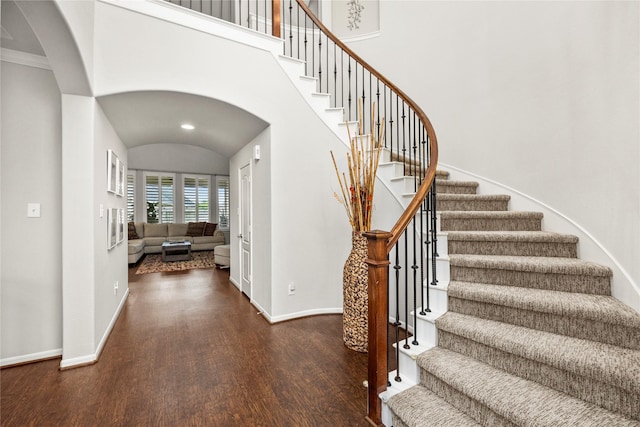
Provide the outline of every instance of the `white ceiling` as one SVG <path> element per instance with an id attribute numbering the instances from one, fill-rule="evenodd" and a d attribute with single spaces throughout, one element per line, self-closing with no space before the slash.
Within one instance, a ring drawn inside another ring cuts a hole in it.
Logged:
<path id="1" fill-rule="evenodd" d="M 148 91 L 123 93 L 99 97 L 98 101 L 123 143 L 129 147 L 158 143 L 188 144 L 210 149 L 228 158 L 252 140 L 268 126 L 266 122 L 238 107 L 216 100 L 195 95 L 173 92 Z M 192 124 L 196 128 L 190 132 L 179 128 L 184 123 Z"/>
<path id="2" fill-rule="evenodd" d="M 225 157 L 229 158 L 253 139 L 267 127 L 268 123 L 240 108 L 214 99 L 184 93 L 155 91 L 131 92 L 98 97 L 98 101 L 119 137 L 127 147 L 158 143 L 185 144 L 198 146 L 209 149 Z M 2 47 L 42 56 L 46 55 L 35 34 L 14 1 L 1 0 Z M 195 126 L 195 130 L 187 131 L 180 128 L 181 123 L 189 123 Z"/>

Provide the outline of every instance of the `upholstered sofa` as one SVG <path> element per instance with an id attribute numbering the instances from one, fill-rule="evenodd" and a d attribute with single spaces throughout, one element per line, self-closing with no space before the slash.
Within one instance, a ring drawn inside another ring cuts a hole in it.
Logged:
<path id="1" fill-rule="evenodd" d="M 176 223 L 151 224 L 147 223 L 129 223 L 128 258 L 128 263 L 133 264 L 137 262 L 144 254 L 161 253 L 162 249 L 161 244 L 166 241 L 188 241 L 192 243 L 191 251 L 209 250 L 213 250 L 216 246 L 225 244 L 225 237 L 223 232 L 217 228 L 217 224 L 209 223 L 188 223 L 184 224 Z"/>

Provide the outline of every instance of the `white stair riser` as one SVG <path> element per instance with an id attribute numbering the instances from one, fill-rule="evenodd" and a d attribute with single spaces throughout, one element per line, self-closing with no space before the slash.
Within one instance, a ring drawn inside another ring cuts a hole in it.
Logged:
<path id="1" fill-rule="evenodd" d="M 391 162 L 389 163 L 381 161 L 378 167 L 378 177 L 386 182 L 388 186 L 391 179 L 402 175 L 402 165 L 396 162 Z"/>
<path id="2" fill-rule="evenodd" d="M 428 286 L 429 292 L 429 306 L 432 311 L 433 312 L 445 313 L 448 309 L 448 296 L 446 290 L 434 287 L 430 285 L 425 281 L 424 285 L 426 290 Z M 440 281 L 440 277 L 438 280 Z"/>
<path id="3" fill-rule="evenodd" d="M 344 114 L 343 109 L 339 108 L 330 108 L 323 110 L 325 111 L 324 115 L 328 121 L 333 122 L 337 122 L 344 121 Z"/>
<path id="4" fill-rule="evenodd" d="M 414 333 L 415 333 L 419 343 L 422 345 L 437 346 L 437 329 L 434 323 L 424 319 L 418 317 L 416 321 L 417 323 L 417 328 L 414 328 Z"/>
<path id="5" fill-rule="evenodd" d="M 436 260 L 436 276 L 438 281 L 438 285 L 442 286 L 446 286 L 450 281 L 450 261 L 448 257 L 437 257 Z M 431 269 L 432 265 L 430 256 L 424 261 L 429 263 L 429 269 Z M 429 284 L 431 283 L 431 277 L 427 277 L 429 278 L 425 278 L 425 282 Z"/>
<path id="6" fill-rule="evenodd" d="M 300 76 L 305 74 L 305 67 L 304 62 L 292 59 L 285 56 L 279 56 L 280 62 L 283 69 L 289 77 L 293 80 L 297 79 Z"/>
<path id="7" fill-rule="evenodd" d="M 309 97 L 311 93 L 317 92 L 317 79 L 313 78 L 309 78 L 305 76 L 300 76 L 297 80 L 293 80 L 296 86 L 304 96 Z"/>
<path id="8" fill-rule="evenodd" d="M 309 99 L 309 102 L 312 107 L 317 113 L 321 113 L 330 107 L 330 96 L 326 94 L 312 94 Z"/>
<path id="9" fill-rule="evenodd" d="M 399 178 L 395 178 L 391 179 L 389 185 L 392 191 L 397 194 L 407 193 L 414 192 L 415 190 L 416 181 L 414 177 L 401 177 Z"/>

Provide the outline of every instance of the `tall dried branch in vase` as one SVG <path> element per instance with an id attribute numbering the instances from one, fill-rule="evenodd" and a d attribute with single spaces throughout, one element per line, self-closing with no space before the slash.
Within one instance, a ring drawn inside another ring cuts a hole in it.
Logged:
<path id="1" fill-rule="evenodd" d="M 347 155 L 348 174 L 339 172 L 333 151 L 331 155 L 340 186 L 341 195 L 334 193 L 335 198 L 344 206 L 352 228 L 352 248 L 343 268 L 343 339 L 346 347 L 359 352 L 366 352 L 368 347 L 368 267 L 366 263 L 367 251 L 367 240 L 361 232 L 370 230 L 373 210 L 373 200 L 376 175 L 382 148 L 382 137 L 384 133 L 384 120 L 381 125 L 378 136 L 372 133 L 363 135 L 362 104 L 359 110 L 359 134 L 352 137 L 349 130 L 350 151 Z M 375 104 L 371 109 L 372 115 L 370 123 L 374 123 Z"/>
<path id="2" fill-rule="evenodd" d="M 376 175 L 381 154 L 385 123 L 383 118 L 378 135 L 372 132 L 368 134 L 363 134 L 363 126 L 362 107 L 360 104 L 359 113 L 359 135 L 352 136 L 347 124 L 350 146 L 350 151 L 347 155 L 348 178 L 346 173 L 340 173 L 332 150 L 331 155 L 338 180 L 340 184 L 341 195 L 334 192 L 334 197 L 344 206 L 353 231 L 361 232 L 370 230 L 373 210 L 373 200 Z M 371 123 L 374 123 L 375 102 L 371 109 Z"/>

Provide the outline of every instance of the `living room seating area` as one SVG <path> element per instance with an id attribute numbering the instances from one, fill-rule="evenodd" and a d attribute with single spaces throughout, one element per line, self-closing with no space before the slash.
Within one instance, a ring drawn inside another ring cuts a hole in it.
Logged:
<path id="1" fill-rule="evenodd" d="M 178 223 L 161 223 L 155 224 L 138 222 L 140 223 L 129 222 L 128 227 L 128 264 L 136 264 L 144 254 L 158 253 L 162 253 L 162 243 L 168 241 L 189 241 L 191 244 L 191 251 L 213 250 L 217 246 L 225 244 L 225 237 L 223 231 L 218 229 L 216 223 L 200 222 Z"/>

